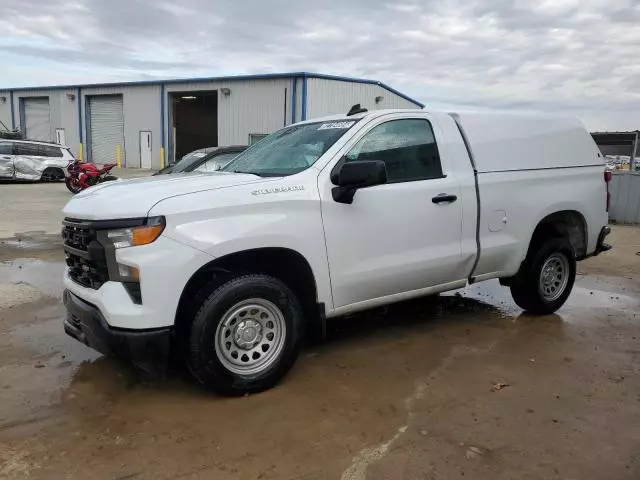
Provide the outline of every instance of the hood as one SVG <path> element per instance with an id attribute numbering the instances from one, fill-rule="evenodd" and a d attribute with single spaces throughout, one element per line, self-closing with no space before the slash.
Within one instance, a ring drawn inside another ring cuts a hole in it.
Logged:
<path id="1" fill-rule="evenodd" d="M 171 197 L 203 191 L 265 181 L 256 175 L 219 172 L 208 174 L 185 174 L 163 175 L 127 180 L 122 180 L 107 182 L 90 188 L 78 194 L 69 201 L 62 211 L 66 217 L 89 220 L 132 218 L 145 217 L 151 208 L 160 201 Z"/>

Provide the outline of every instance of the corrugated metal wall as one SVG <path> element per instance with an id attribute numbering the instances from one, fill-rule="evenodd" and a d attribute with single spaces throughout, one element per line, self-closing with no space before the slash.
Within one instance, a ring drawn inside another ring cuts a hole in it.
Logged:
<path id="1" fill-rule="evenodd" d="M 51 139 L 55 139 L 55 129 L 62 128 L 65 130 L 66 142 L 74 154 L 78 154 L 79 139 L 78 132 L 78 106 L 77 91 L 74 89 L 46 90 L 31 90 L 27 92 L 18 91 L 14 92 L 14 120 L 16 128 L 21 128 L 24 132 L 24 125 L 20 125 L 21 113 L 20 114 L 21 103 L 21 99 L 36 97 L 49 97 L 51 130 Z M 11 121 L 9 111 L 9 126 Z M 9 102 L 7 104 L 10 110 Z"/>
<path id="2" fill-rule="evenodd" d="M 123 167 L 140 168 L 140 131 L 152 131 L 152 164 L 155 169 L 160 167 L 161 130 L 160 97 L 160 85 L 142 85 L 140 86 L 132 86 L 89 88 L 82 88 L 82 125 L 86 151 L 87 127 L 86 115 L 87 109 L 87 96 L 122 94 L 123 98 L 124 127 Z"/>
<path id="3" fill-rule="evenodd" d="M 609 215 L 610 220 L 625 223 L 640 223 L 640 173 L 622 172 L 613 172 L 612 181 L 610 186 L 611 200 Z"/>
<path id="4" fill-rule="evenodd" d="M 222 146 L 247 144 L 249 134 L 271 133 L 291 122 L 291 81 L 287 79 L 265 79 L 263 80 L 246 80 L 198 83 L 184 83 L 170 84 L 166 86 L 167 98 L 165 118 L 167 123 L 166 145 L 169 145 L 169 130 L 171 126 L 169 120 L 171 104 L 169 100 L 172 92 L 218 91 L 218 144 Z M 226 96 L 220 93 L 221 87 L 230 89 L 230 94 Z"/>
<path id="5" fill-rule="evenodd" d="M 88 143 L 89 158 L 91 162 L 105 164 L 120 161 L 122 165 L 126 165 L 126 156 L 122 149 L 124 145 L 124 128 L 123 95 L 95 95 L 89 97 L 87 112 L 89 121 Z"/>
<path id="6" fill-rule="evenodd" d="M 124 126 L 123 158 L 127 167 L 140 167 L 140 131 L 152 132 L 152 163 L 154 168 L 159 168 L 160 164 L 163 126 L 160 122 L 164 121 L 165 163 L 169 156 L 171 92 L 218 91 L 218 145 L 248 144 L 250 134 L 262 134 L 271 133 L 291 123 L 295 103 L 295 122 L 303 119 L 303 77 L 296 78 L 245 79 L 205 82 L 185 82 L 165 84 L 164 119 L 161 113 L 161 84 L 82 87 L 78 98 L 78 88 L 15 90 L 13 96 L 15 125 L 19 127 L 21 98 L 49 96 L 51 115 L 51 139 L 55 138 L 55 129 L 64 127 L 67 144 L 78 157 L 81 137 L 84 150 L 82 158 L 87 159 L 87 96 L 118 94 L 123 95 Z M 412 103 L 377 85 L 324 79 L 306 78 L 307 92 L 306 118 L 346 112 L 351 105 L 359 103 L 368 108 L 418 108 Z M 6 92 L 7 102 L 0 105 L 0 118 L 11 127 L 10 92 Z M 220 93 L 221 88 L 229 88 L 230 94 L 225 96 Z M 383 96 L 383 102 L 375 104 L 375 96 Z"/>
<path id="7" fill-rule="evenodd" d="M 10 97 L 11 95 L 9 91 L 0 91 L 0 121 L 4 123 L 8 129 L 12 129 L 11 114 L 11 108 Z M 1 99 L 2 98 L 6 99 L 3 102 Z M 0 129 L 3 127 L 0 125 Z"/>
<path id="8" fill-rule="evenodd" d="M 290 123 L 298 122 L 302 120 L 302 99 L 303 87 L 302 89 L 303 82 L 302 78 L 295 78 L 291 80 L 293 90 L 295 94 L 295 110 L 294 121 Z"/>
<path id="9" fill-rule="evenodd" d="M 30 139 L 48 142 L 52 141 L 51 115 L 49 97 L 39 97 L 35 98 L 27 98 L 23 100 L 25 133 L 26 137 Z"/>
<path id="10" fill-rule="evenodd" d="M 346 113 L 351 106 L 358 103 L 368 110 L 394 108 L 402 108 L 419 109 L 417 105 L 378 85 L 323 79 L 309 78 L 307 88 L 308 92 L 307 103 L 307 118 L 311 118 L 335 114 Z M 377 104 L 374 99 L 379 96 L 383 96 L 382 101 Z"/>

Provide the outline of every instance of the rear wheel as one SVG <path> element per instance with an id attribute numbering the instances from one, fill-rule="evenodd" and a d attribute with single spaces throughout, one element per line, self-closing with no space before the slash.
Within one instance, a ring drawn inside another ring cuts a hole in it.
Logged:
<path id="1" fill-rule="evenodd" d="M 575 252 L 567 238 L 555 238 L 539 244 L 530 252 L 515 280 L 511 287 L 511 292 L 516 304 L 528 312 L 538 314 L 550 314 L 556 311 L 565 303 L 571 292 L 576 277 L 576 265 Z"/>
<path id="2" fill-rule="evenodd" d="M 272 387 L 287 373 L 297 358 L 302 334 L 303 316 L 298 300 L 290 289 L 279 280 L 266 275 L 254 274 L 234 278 L 221 285 L 212 288 L 212 292 L 204 299 L 193 321 L 187 344 L 187 363 L 194 376 L 207 387 L 222 394 L 234 395 L 259 392 Z"/>
<path id="3" fill-rule="evenodd" d="M 58 181 L 64 179 L 65 175 L 63 170 L 59 168 L 53 167 L 47 167 L 43 172 L 40 181 L 45 182 Z"/>

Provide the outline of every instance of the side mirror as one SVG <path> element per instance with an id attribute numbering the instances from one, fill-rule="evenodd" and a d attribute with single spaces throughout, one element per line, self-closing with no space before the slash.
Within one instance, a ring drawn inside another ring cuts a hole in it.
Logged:
<path id="1" fill-rule="evenodd" d="M 386 183 L 387 179 L 386 168 L 385 163 L 377 160 L 371 161 L 361 161 L 345 162 L 331 173 L 331 181 L 337 186 L 332 189 L 332 196 L 335 201 L 341 203 L 352 204 L 355 193 L 358 189 Z"/>

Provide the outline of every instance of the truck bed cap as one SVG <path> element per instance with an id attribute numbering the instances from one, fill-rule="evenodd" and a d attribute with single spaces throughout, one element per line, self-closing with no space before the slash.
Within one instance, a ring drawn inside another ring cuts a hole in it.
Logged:
<path id="1" fill-rule="evenodd" d="M 461 112 L 451 114 L 460 124 L 468 140 L 479 173 L 550 168 L 563 168 L 605 164 L 595 143 L 584 126 L 578 119 L 566 116 L 532 113 L 490 112 Z"/>

